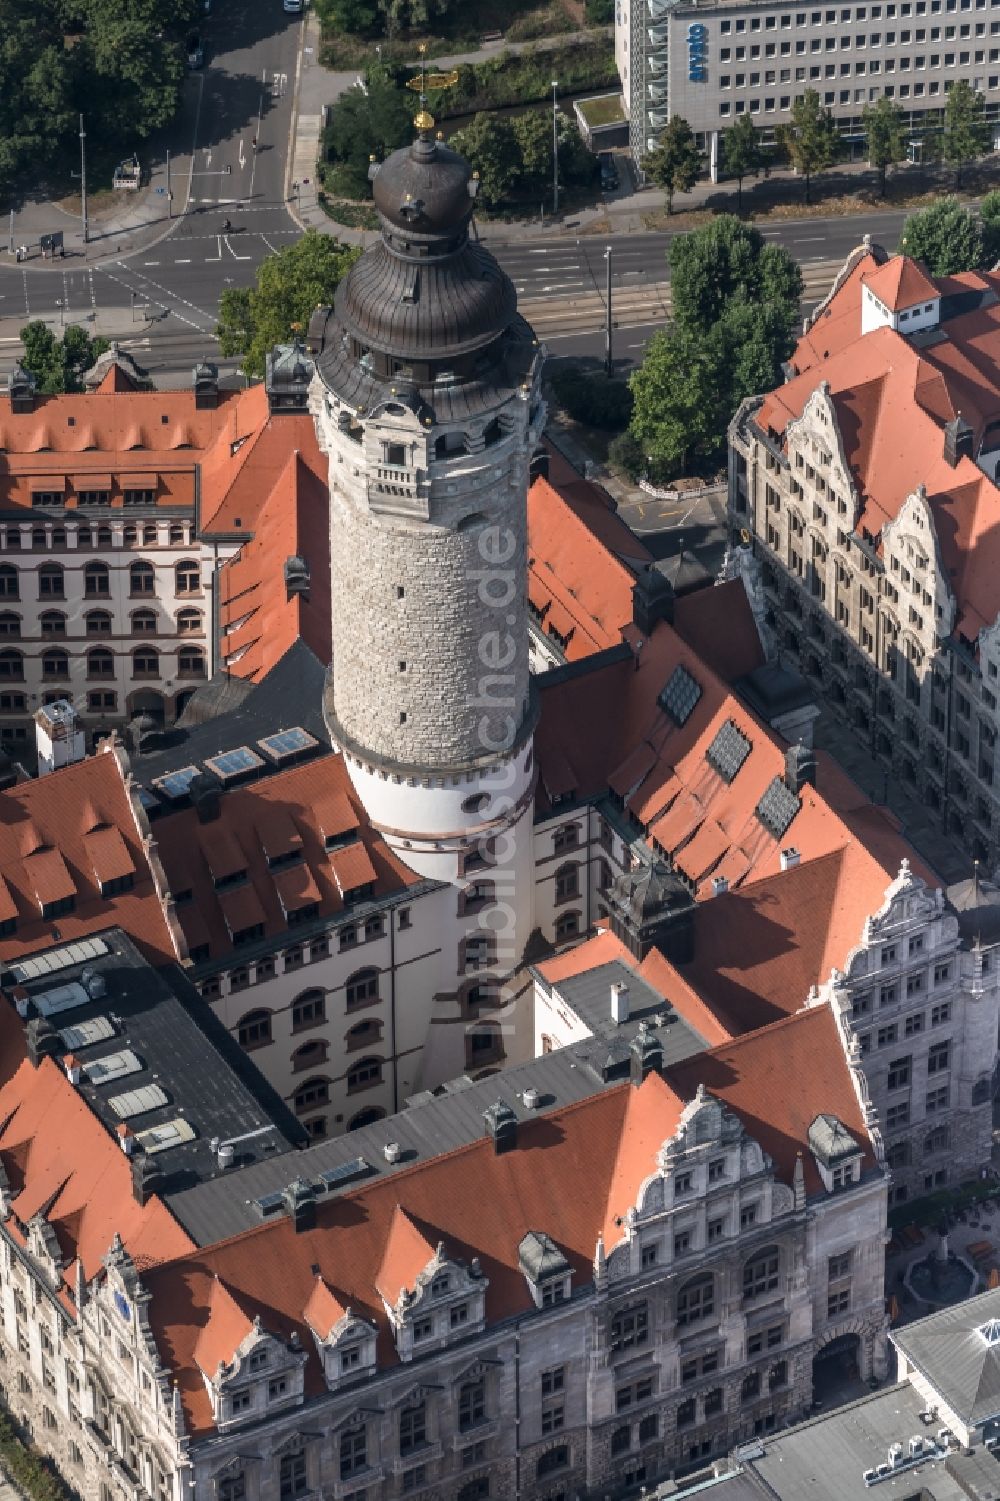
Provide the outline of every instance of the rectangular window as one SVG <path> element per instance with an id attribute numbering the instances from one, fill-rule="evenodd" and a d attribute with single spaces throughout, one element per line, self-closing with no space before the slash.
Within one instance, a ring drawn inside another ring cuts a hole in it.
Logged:
<path id="1" fill-rule="evenodd" d="M 927 1066 L 928 1075 L 948 1070 L 950 1066 L 950 1039 L 931 1046 L 928 1053 Z"/>
<path id="2" fill-rule="evenodd" d="M 926 1114 L 931 1115 L 948 1109 L 950 1092 L 949 1087 L 945 1085 L 929 1091 L 926 1096 Z"/>
<path id="3" fill-rule="evenodd" d="M 833 1318 L 849 1311 L 851 1295 L 849 1287 L 832 1291 L 828 1296 L 827 1318 Z"/>
<path id="4" fill-rule="evenodd" d="M 931 1026 L 937 1026 L 949 1022 L 951 1018 L 952 1010 L 951 1002 L 945 1002 L 932 1007 L 931 1012 Z"/>
<path id="5" fill-rule="evenodd" d="M 902 1058 L 891 1061 L 889 1065 L 887 1080 L 887 1086 L 890 1091 L 909 1086 L 911 1073 L 911 1057 Z"/>

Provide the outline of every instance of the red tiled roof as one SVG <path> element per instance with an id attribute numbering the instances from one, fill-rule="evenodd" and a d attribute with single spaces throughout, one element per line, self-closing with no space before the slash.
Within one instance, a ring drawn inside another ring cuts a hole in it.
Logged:
<path id="1" fill-rule="evenodd" d="M 212 958 L 232 953 L 232 933 L 261 921 L 268 937 L 288 932 L 282 896 L 296 891 L 295 901 L 318 900 L 320 913 L 327 916 L 344 910 L 341 881 L 348 876 L 354 886 L 374 881 L 379 893 L 404 889 L 419 879 L 391 853 L 383 841 L 371 830 L 357 806 L 342 757 L 333 754 L 316 757 L 252 783 L 224 791 L 218 819 L 203 824 L 192 807 L 164 815 L 156 823 L 157 842 L 169 885 L 175 890 L 190 890 L 193 896 L 176 910 L 191 949 L 207 944 Z M 303 865 L 271 871 L 257 829 L 260 820 L 266 826 L 272 812 L 293 825 L 300 839 Z M 230 856 L 227 865 L 247 870 L 247 883 L 228 891 L 216 891 L 210 867 L 223 840 Z M 360 829 L 358 843 L 327 853 L 321 819 L 333 815 Z M 315 888 L 317 896 L 304 897 Z"/>
<path id="2" fill-rule="evenodd" d="M 315 1284 L 303 1311 L 303 1316 L 310 1328 L 320 1340 L 326 1340 L 334 1326 L 338 1323 L 347 1311 L 345 1307 L 338 1299 L 321 1275 L 317 1274 Z"/>
<path id="3" fill-rule="evenodd" d="M 131 798 L 116 751 L 110 749 L 37 780 L 26 781 L 0 794 L 0 867 L 17 918 L 16 933 L 0 939 L 0 958 L 7 963 L 54 942 L 52 921 L 42 919 L 38 903 L 73 895 L 74 909 L 57 917 L 60 940 L 67 942 L 112 925 L 122 926 L 152 962 L 165 963 L 179 956 L 148 865 Z M 113 897 L 102 897 L 99 882 L 112 871 L 135 874 L 132 888 Z"/>
<path id="4" fill-rule="evenodd" d="M 730 684 L 764 664 L 765 658 L 758 631 L 742 579 L 733 579 L 714 587 L 700 589 L 675 600 L 674 625 L 679 636 L 724 681 Z"/>
<path id="5" fill-rule="evenodd" d="M 193 1352 L 195 1362 L 207 1377 L 214 1378 L 220 1365 L 231 1363 L 235 1351 L 253 1328 L 253 1321 L 240 1306 L 230 1289 L 216 1276 L 211 1289 L 208 1319 L 199 1331 Z"/>
<path id="6" fill-rule="evenodd" d="M 337 1291 L 336 1301 L 377 1324 L 379 1363 L 391 1366 L 397 1359 L 385 1309 L 430 1261 L 440 1240 L 449 1255 L 467 1264 L 478 1256 L 486 1283 L 486 1315 L 490 1324 L 530 1310 L 534 1305 L 518 1261 L 518 1246 L 529 1229 L 554 1235 L 579 1280 L 590 1281 L 598 1236 L 603 1234 L 608 1251 L 622 1237 L 619 1224 L 644 1179 L 655 1171 L 657 1149 L 676 1131 L 681 1112 L 701 1082 L 734 1111 L 774 1160 L 779 1178 L 790 1184 L 797 1152 L 804 1152 L 807 1186 L 820 1188 L 806 1148 L 808 1127 L 820 1112 L 835 1114 L 864 1144 L 866 1131 L 831 1014 L 823 1007 L 708 1052 L 640 1084 L 619 1086 L 520 1125 L 516 1148 L 499 1156 L 484 1138 L 317 1205 L 316 1228 L 296 1231 L 286 1216 L 145 1273 L 152 1332 L 177 1382 L 190 1434 L 212 1431 L 211 1407 L 195 1353 L 204 1328 L 214 1321 L 217 1277 L 242 1311 L 259 1313 L 264 1328 L 288 1341 L 294 1332 L 308 1356 L 304 1379 L 307 1397 L 326 1390 L 307 1314 L 314 1312 L 318 1276 Z M 225 1321 L 227 1345 L 239 1334 L 240 1320 Z"/>
<path id="7" fill-rule="evenodd" d="M 25 1058 L 23 1024 L 9 1004 L 0 1002 L 0 1158 L 11 1185 L 13 1217 L 7 1221 L 7 1230 L 23 1243 L 27 1221 L 40 1210 L 53 1227 L 63 1258 L 63 1286 L 72 1294 L 78 1259 L 88 1282 L 100 1273 L 103 1259 L 117 1233 L 141 1269 L 189 1252 L 194 1245 L 155 1195 L 141 1208 L 133 1197 L 130 1162 L 55 1061 L 44 1058 L 36 1070 Z"/>
<path id="8" fill-rule="evenodd" d="M 940 294 L 934 283 L 918 263 L 908 256 L 896 254 L 874 271 L 865 271 L 863 279 L 872 292 L 890 311 L 895 312 L 938 298 Z"/>
<path id="9" fill-rule="evenodd" d="M 927 279 L 919 267 L 900 256 L 882 266 L 872 254 L 861 255 L 797 345 L 792 362 L 799 374 L 767 395 L 755 421 L 782 441 L 788 424 L 797 418 L 822 378 L 828 382 L 848 462 L 861 504 L 856 526 L 878 539 L 887 521 L 894 519 L 906 498 L 924 484 L 948 580 L 957 602 L 956 630 L 971 641 L 1000 614 L 1000 491 L 970 458 L 963 457 L 954 468 L 945 460 L 943 426 L 960 414 L 972 427 L 976 447 L 1000 419 L 1000 274 L 972 272 L 957 278 Z M 861 288 L 866 278 L 873 284 L 888 271 L 908 288 L 907 297 L 926 284 L 915 299 L 959 292 L 985 294 L 985 304 L 945 321 L 942 339 L 917 345 L 888 327 L 861 334 Z"/>
<path id="10" fill-rule="evenodd" d="M 528 585 L 531 602 L 568 642 L 564 649 L 567 660 L 574 661 L 620 642 L 622 629 L 632 622 L 632 588 L 640 555 L 648 556 L 642 544 L 636 541 L 617 518 L 588 493 L 597 488 L 589 485 L 584 496 L 571 487 L 559 490 L 542 477 L 532 483 L 528 497 Z M 634 566 L 622 561 L 606 544 L 609 514 L 622 535 L 621 540 L 633 556 Z M 603 537 L 595 528 L 599 520 Z"/>

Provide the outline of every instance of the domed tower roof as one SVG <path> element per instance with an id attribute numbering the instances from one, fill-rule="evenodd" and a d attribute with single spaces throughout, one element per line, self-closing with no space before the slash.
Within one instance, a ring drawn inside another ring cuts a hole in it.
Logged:
<path id="1" fill-rule="evenodd" d="M 428 398 L 433 391 L 435 409 L 447 408 L 452 399 L 440 389 L 444 376 L 449 390 L 462 386 L 464 411 L 492 404 L 499 389 L 514 388 L 524 380 L 537 353 L 537 342 L 517 312 L 515 287 L 491 255 L 469 233 L 479 181 L 466 161 L 431 134 L 431 116 L 419 115 L 417 139 L 373 169 L 374 199 L 382 230 L 379 242 L 358 260 L 337 290 L 333 310 L 318 310 L 309 324 L 309 347 L 324 383 L 344 398 L 365 407 L 375 404 L 384 385 L 410 386 Z"/>

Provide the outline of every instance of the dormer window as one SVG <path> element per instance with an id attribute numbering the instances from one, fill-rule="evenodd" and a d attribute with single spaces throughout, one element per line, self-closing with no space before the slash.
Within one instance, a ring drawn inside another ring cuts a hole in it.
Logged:
<path id="1" fill-rule="evenodd" d="M 519 1264 L 537 1308 L 548 1308 L 568 1300 L 571 1292 L 572 1270 L 564 1254 L 550 1237 L 543 1232 L 529 1231 L 519 1245 Z"/>
<path id="2" fill-rule="evenodd" d="M 436 1297 L 444 1294 L 450 1291 L 451 1287 L 451 1280 L 450 1275 L 446 1272 L 442 1272 L 435 1276 L 431 1283 L 430 1290 L 432 1295 Z"/>
<path id="3" fill-rule="evenodd" d="M 835 1115 L 821 1114 L 814 1119 L 808 1130 L 808 1142 L 826 1191 L 830 1193 L 845 1189 L 860 1181 L 862 1161 L 862 1146 Z"/>

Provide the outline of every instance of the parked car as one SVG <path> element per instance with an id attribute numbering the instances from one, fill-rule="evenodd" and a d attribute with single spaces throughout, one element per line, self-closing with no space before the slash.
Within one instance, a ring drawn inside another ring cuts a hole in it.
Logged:
<path id="1" fill-rule="evenodd" d="M 198 33 L 191 33 L 187 40 L 186 48 L 189 68 L 198 69 L 204 65 L 204 49 L 202 41 Z"/>
<path id="2" fill-rule="evenodd" d="M 599 157 L 600 167 L 601 188 L 605 191 L 610 191 L 619 187 L 620 181 L 618 169 L 613 154 L 609 152 L 602 152 Z"/>
<path id="3" fill-rule="evenodd" d="M 286 13 L 296 14 L 300 13 L 303 7 L 303 0 L 283 0 L 283 8 Z"/>

